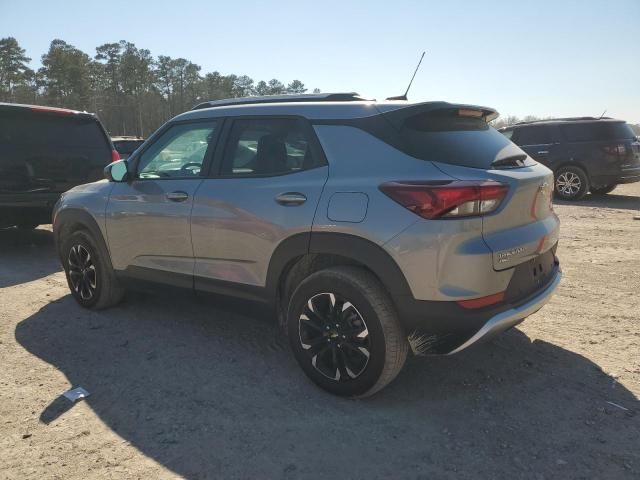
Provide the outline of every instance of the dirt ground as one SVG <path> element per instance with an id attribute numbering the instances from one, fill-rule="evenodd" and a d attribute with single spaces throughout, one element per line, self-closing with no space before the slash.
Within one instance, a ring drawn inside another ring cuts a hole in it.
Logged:
<path id="1" fill-rule="evenodd" d="M 487 343 L 448 358 L 411 358 L 397 380 L 373 398 L 356 402 L 332 397 L 313 386 L 296 365 L 285 341 L 264 313 L 228 309 L 171 296 L 135 296 L 117 308 L 98 313 L 80 309 L 71 298 L 53 251 L 51 233 L 46 227 L 25 235 L 14 231 L 0 232 L 0 478 L 22 479 L 149 478 L 405 478 L 414 479 L 469 478 L 547 479 L 552 478 L 640 478 L 640 219 L 640 184 L 619 187 L 611 196 L 556 206 L 563 223 L 559 254 L 565 278 L 552 302 L 520 326 Z M 74 405 L 59 396 L 73 386 L 82 386 L 92 395 Z"/>

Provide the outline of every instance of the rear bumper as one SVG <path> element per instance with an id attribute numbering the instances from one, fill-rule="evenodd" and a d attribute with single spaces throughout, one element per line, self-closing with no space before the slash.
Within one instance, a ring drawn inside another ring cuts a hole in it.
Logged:
<path id="1" fill-rule="evenodd" d="M 618 174 L 614 175 L 597 175 L 592 176 L 591 181 L 592 185 L 603 185 L 624 184 L 631 183 L 640 182 L 640 167 L 638 168 L 630 168 L 623 170 Z"/>
<path id="2" fill-rule="evenodd" d="M 481 340 L 486 340 L 520 323 L 527 317 L 541 309 L 551 298 L 560 283 L 562 275 L 559 269 L 552 281 L 546 288 L 533 298 L 522 305 L 505 311 L 491 317 L 474 335 L 448 354 L 458 353 Z"/>

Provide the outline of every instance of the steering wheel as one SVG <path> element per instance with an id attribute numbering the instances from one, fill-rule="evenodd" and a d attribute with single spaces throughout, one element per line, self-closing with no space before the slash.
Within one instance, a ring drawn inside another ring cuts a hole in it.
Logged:
<path id="1" fill-rule="evenodd" d="M 181 173 L 186 174 L 197 175 L 194 170 L 190 167 L 195 167 L 199 169 L 201 169 L 201 165 L 200 163 L 190 162 L 192 163 L 187 163 L 183 165 L 180 169 Z"/>

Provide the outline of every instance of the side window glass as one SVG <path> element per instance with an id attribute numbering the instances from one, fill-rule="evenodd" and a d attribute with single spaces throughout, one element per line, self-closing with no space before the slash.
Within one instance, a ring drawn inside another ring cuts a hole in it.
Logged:
<path id="1" fill-rule="evenodd" d="M 514 130 L 505 130 L 500 132 L 501 133 L 507 138 L 510 139 L 512 139 L 514 132 Z"/>
<path id="2" fill-rule="evenodd" d="M 192 178 L 200 176 L 205 156 L 209 146 L 215 137 L 217 123 L 216 121 L 176 125 L 172 126 L 143 153 L 138 164 L 138 176 L 143 179 L 152 178 L 156 179 L 163 178 Z"/>
<path id="3" fill-rule="evenodd" d="M 231 131 L 223 165 L 223 175 L 245 176 L 249 175 L 280 175 L 313 168 L 318 163 L 314 158 L 303 120 L 297 119 L 290 119 L 267 118 L 263 119 L 242 119 L 234 121 L 233 127 Z"/>
<path id="4" fill-rule="evenodd" d="M 530 126 L 528 127 L 524 127 L 520 129 L 517 138 L 517 144 L 522 146 L 548 144 L 552 143 L 552 141 L 547 127 L 543 126 Z"/>

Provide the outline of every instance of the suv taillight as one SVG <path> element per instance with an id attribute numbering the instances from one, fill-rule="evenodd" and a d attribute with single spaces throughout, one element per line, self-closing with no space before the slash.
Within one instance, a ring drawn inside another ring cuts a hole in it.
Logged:
<path id="1" fill-rule="evenodd" d="M 455 218 L 484 215 L 492 212 L 497 209 L 508 192 L 508 185 L 493 181 L 474 181 L 430 182 L 410 182 L 397 181 L 385 183 L 379 187 L 381 191 L 395 201 L 409 210 L 426 219 Z"/>
<path id="2" fill-rule="evenodd" d="M 111 153 L 111 161 L 112 163 L 121 159 L 121 158 L 117 150 L 113 149 Z"/>
<path id="3" fill-rule="evenodd" d="M 624 144 L 620 144 L 616 145 L 612 145 L 603 147 L 604 151 L 609 154 L 616 155 L 624 156 L 626 153 L 626 148 Z"/>

